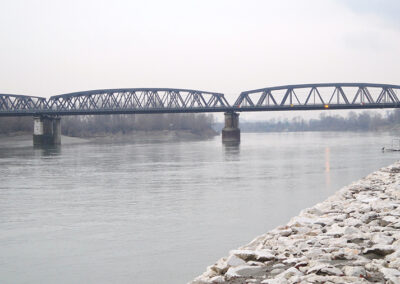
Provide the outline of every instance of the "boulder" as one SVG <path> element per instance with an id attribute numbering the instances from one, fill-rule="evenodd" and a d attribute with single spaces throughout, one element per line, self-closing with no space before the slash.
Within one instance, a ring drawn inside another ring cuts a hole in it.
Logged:
<path id="1" fill-rule="evenodd" d="M 375 245 L 370 248 L 365 249 L 363 253 L 366 254 L 372 253 L 377 255 L 384 256 L 385 256 L 394 252 L 395 250 L 395 248 L 391 245 L 381 245 L 377 244 L 379 245 Z"/>
<path id="2" fill-rule="evenodd" d="M 240 277 L 251 277 L 260 276 L 266 272 L 266 267 L 258 266 L 241 265 L 234 267 L 230 267 L 226 273 L 225 272 L 225 277 L 228 279 Z"/>
<path id="3" fill-rule="evenodd" d="M 246 263 L 243 259 L 240 258 L 235 255 L 230 255 L 227 260 L 227 262 L 226 262 L 228 266 L 235 266 L 242 265 Z"/>
<path id="4" fill-rule="evenodd" d="M 367 274 L 365 268 L 360 266 L 346 266 L 344 267 L 343 268 L 344 274 L 347 276 L 362 277 L 366 277 Z"/>
<path id="5" fill-rule="evenodd" d="M 334 275 L 338 276 L 343 275 L 343 272 L 339 269 L 331 265 L 325 263 L 321 263 L 312 267 L 307 270 L 307 274 L 329 275 Z"/>

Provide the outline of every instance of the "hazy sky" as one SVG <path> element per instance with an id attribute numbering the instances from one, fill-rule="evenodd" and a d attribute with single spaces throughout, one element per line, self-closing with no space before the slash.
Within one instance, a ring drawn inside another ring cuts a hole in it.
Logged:
<path id="1" fill-rule="evenodd" d="M 40 1 L 0 0 L 0 92 L 46 96 L 75 91 L 105 88 L 136 87 L 172 87 L 216 91 L 225 93 L 231 103 L 241 91 L 284 84 L 323 82 L 370 82 L 400 84 L 400 0 L 283 0 L 278 1 L 258 0 L 237 1 L 233 0 L 105 1 L 44 0 Z"/>

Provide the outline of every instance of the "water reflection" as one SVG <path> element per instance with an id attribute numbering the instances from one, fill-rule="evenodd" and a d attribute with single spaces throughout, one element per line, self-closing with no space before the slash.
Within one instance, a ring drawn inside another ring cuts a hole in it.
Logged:
<path id="1" fill-rule="evenodd" d="M 330 147 L 326 147 L 325 150 L 325 179 L 326 185 L 330 185 L 331 181 L 330 170 Z"/>
<path id="2" fill-rule="evenodd" d="M 238 146 L 240 145 L 240 141 L 224 141 L 222 142 L 224 146 L 225 145 L 229 147 L 232 146 L 236 147 L 234 146 Z"/>
<path id="3" fill-rule="evenodd" d="M 34 151 L 34 155 L 37 156 L 48 157 L 57 156 L 61 155 L 61 145 L 45 145 L 47 146 L 41 145 L 43 146 L 33 146 Z"/>
<path id="4" fill-rule="evenodd" d="M 240 152 L 240 144 L 238 143 L 234 143 L 230 144 L 224 143 L 223 145 L 225 152 L 224 150 L 226 160 L 229 161 L 233 160 L 235 161 L 239 160 Z"/>

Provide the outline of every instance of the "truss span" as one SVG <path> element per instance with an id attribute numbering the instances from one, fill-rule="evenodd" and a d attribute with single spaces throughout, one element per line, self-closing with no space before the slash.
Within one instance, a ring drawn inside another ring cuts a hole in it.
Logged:
<path id="1" fill-rule="evenodd" d="M 314 84 L 292 85 L 265 88 L 242 92 L 231 107 L 222 93 L 183 89 L 157 88 L 105 89 L 72 93 L 54 96 L 48 99 L 40 97 L 6 94 L 0 94 L 0 116 L 65 115 L 119 114 L 136 113 L 172 113 L 258 111 L 301 110 L 336 109 L 400 108 L 400 85 L 358 83 L 328 83 L 326 84 Z"/>
<path id="2" fill-rule="evenodd" d="M 325 84 L 313 84 L 289 85 L 266 88 L 242 92 L 234 103 L 233 107 L 238 111 L 256 111 L 279 110 L 302 110 L 325 109 L 349 109 L 372 108 L 395 108 L 400 107 L 400 85 L 357 83 L 327 83 Z"/>
<path id="3" fill-rule="evenodd" d="M 0 115 L 31 115 L 39 110 L 47 110 L 47 102 L 46 98 L 40 97 L 20 95 L 10 94 L 0 94 Z"/>
<path id="4" fill-rule="evenodd" d="M 230 106 L 223 94 L 219 93 L 182 89 L 156 88 L 136 88 L 132 89 L 108 89 L 71 93 L 51 97 L 48 102 L 49 112 L 55 112 L 61 114 L 85 114 L 108 113 L 156 113 L 179 112 L 203 112 L 223 110 L 230 108 Z"/>

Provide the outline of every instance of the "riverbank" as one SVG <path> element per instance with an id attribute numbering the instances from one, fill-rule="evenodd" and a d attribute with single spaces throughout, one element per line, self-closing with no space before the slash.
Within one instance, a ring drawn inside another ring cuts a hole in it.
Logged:
<path id="1" fill-rule="evenodd" d="M 238 249 L 231 251 L 229 256 L 221 259 L 215 264 L 207 268 L 206 272 L 191 282 L 193 284 L 218 283 L 270 283 L 400 283 L 400 161 L 390 166 L 383 168 L 352 184 L 343 188 L 323 202 L 302 211 L 287 224 L 258 237 L 248 244 Z"/>
<path id="2" fill-rule="evenodd" d="M 204 140 L 212 138 L 220 134 L 213 131 L 205 131 L 197 133 L 187 130 L 157 130 L 153 131 L 135 131 L 127 133 L 117 132 L 119 133 L 101 133 L 82 136 L 68 136 L 62 135 L 61 143 L 66 145 L 69 144 L 85 143 L 89 142 L 96 143 L 113 143 L 142 142 L 157 142 L 180 141 L 180 140 L 187 141 Z M 25 132 L 12 132 L 5 134 L 0 134 L 0 145 L 27 146 L 32 146 L 32 134 Z"/>

